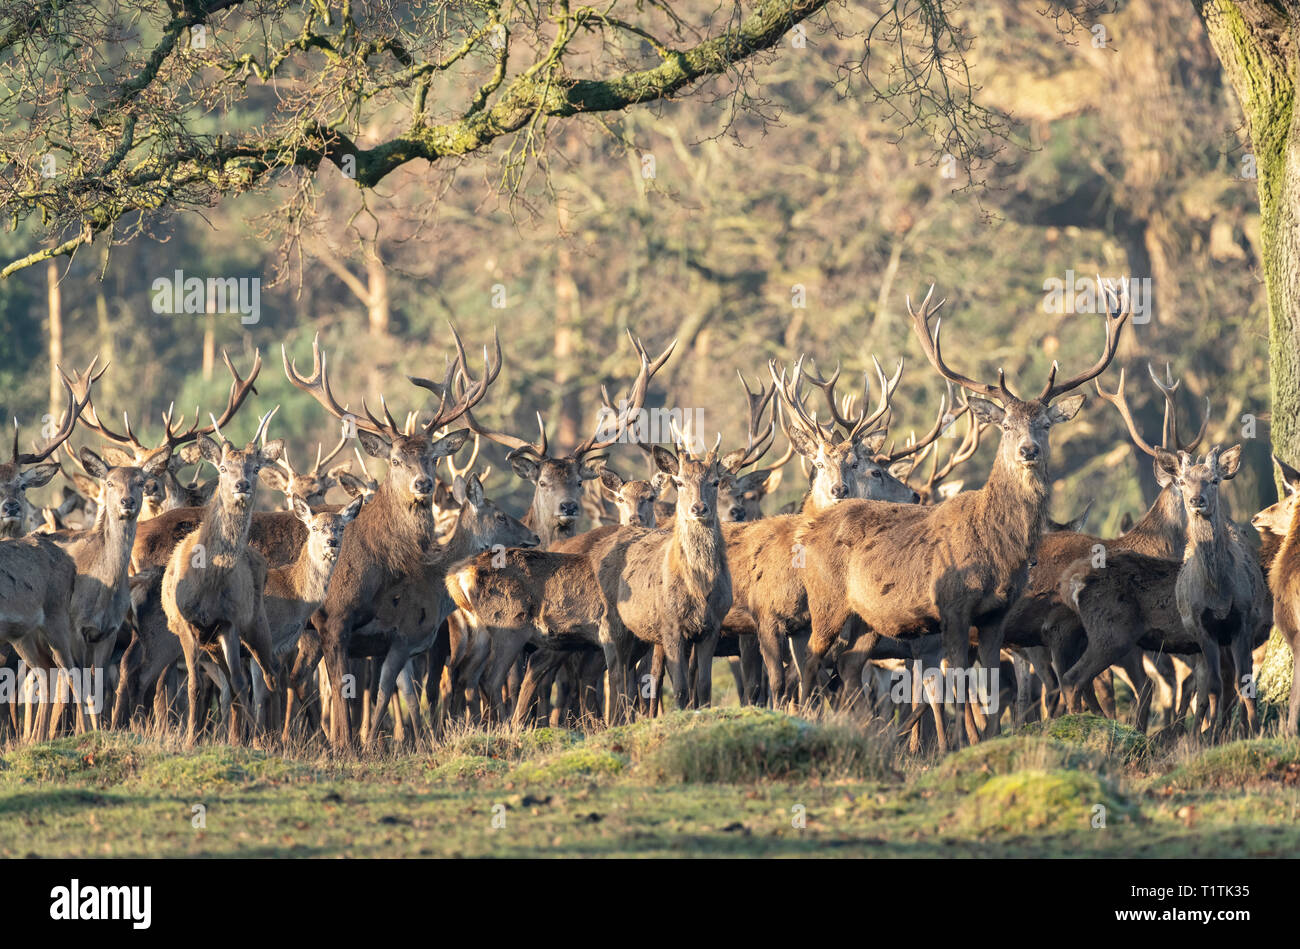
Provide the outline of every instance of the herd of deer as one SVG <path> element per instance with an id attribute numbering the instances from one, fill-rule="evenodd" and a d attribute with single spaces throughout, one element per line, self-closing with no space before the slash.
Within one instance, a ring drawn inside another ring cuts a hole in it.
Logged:
<path id="1" fill-rule="evenodd" d="M 674 426 L 674 449 L 638 439 L 648 385 L 676 345 L 653 357 L 634 339 L 640 371 L 616 409 L 604 389 L 601 427 L 568 452 L 550 446 L 541 415 L 536 443 L 482 426 L 473 413 L 502 369 L 499 340 L 476 375 L 454 330 L 455 357 L 442 381 L 409 377 L 437 400 L 433 413 L 351 412 L 334 397 L 318 341 L 308 377 L 284 354 L 285 375 L 343 424 L 343 439 L 306 472 L 292 467 L 266 413 L 242 449 L 224 436 L 259 375 L 260 355 L 245 379 L 226 358 L 233 380 L 225 410 L 204 427 L 164 414 L 164 441 L 153 447 L 102 422 L 90 398 L 97 365 L 64 380 L 67 403 L 58 431 L 41 446 L 0 466 L 0 670 L 20 670 L 0 730 L 27 739 L 90 726 L 120 728 L 185 715 L 187 741 L 224 720 L 231 741 L 323 733 L 337 747 L 378 738 L 391 708 L 393 738 L 411 740 L 454 719 L 619 721 L 656 712 L 665 670 L 680 708 L 710 703 L 714 656 L 729 656 L 744 704 L 839 701 L 897 720 L 913 746 L 980 740 L 999 731 L 1003 705 L 916 689 L 906 708 L 890 707 L 888 681 L 926 669 L 1011 669 L 1002 686 L 1016 718 L 1089 708 L 1114 715 L 1112 668 L 1133 687 L 1136 725 L 1146 730 L 1156 686 L 1171 676 L 1196 732 L 1258 727 L 1251 659 L 1275 621 L 1300 656 L 1300 538 L 1297 527 L 1300 474 L 1280 461 L 1288 496 L 1253 519 L 1265 542 L 1256 555 L 1227 514 L 1219 488 L 1239 470 L 1240 446 L 1194 455 L 1206 427 L 1188 442 L 1179 437 L 1174 381 L 1151 374 L 1167 405 L 1160 444 L 1146 441 L 1127 406 L 1123 371 L 1113 393 L 1096 380 L 1114 359 L 1128 312 L 1110 292 L 1103 354 L 1086 372 L 1058 381 L 1056 364 L 1034 398 L 957 373 L 944 360 L 932 291 L 909 317 L 928 361 L 948 385 L 927 435 L 888 441 L 901 364 L 890 379 L 876 362 L 879 398 L 836 395 L 839 372 L 825 380 L 799 362 L 750 390 L 746 445 L 724 455 Z M 1078 414 L 1086 382 L 1119 411 L 1135 444 L 1151 457 L 1161 491 L 1148 512 L 1118 538 L 1102 539 L 1050 520 L 1050 430 Z M 481 437 L 507 446 L 513 473 L 534 485 L 531 509 L 518 520 L 487 498 L 475 466 Z M 986 428 L 1001 431 L 997 456 L 982 488 L 961 492 L 939 482 L 973 454 Z M 810 478 L 799 510 L 763 517 L 759 505 L 796 453 Z M 53 479 L 59 446 L 85 470 L 58 510 L 35 511 L 24 493 Z M 654 476 L 625 481 L 607 463 L 610 448 L 631 441 L 645 452 Z M 103 719 L 89 695 L 81 669 L 106 670 L 113 700 Z M 256 511 L 258 482 L 284 494 L 285 511 Z M 759 469 L 779 424 L 791 443 L 783 459 Z M 73 453 L 65 444 L 78 425 L 107 444 Z M 330 462 L 356 437 L 362 475 Z M 180 471 L 204 463 L 217 470 L 211 482 L 183 484 Z M 361 453 L 388 462 L 384 481 L 371 479 Z M 822 390 L 825 420 L 807 403 L 805 385 Z M 458 469 L 451 459 L 474 436 L 473 458 Z M 1292 690 L 1288 728 L 1298 728 L 1300 689 Z M 907 485 L 928 458 L 930 475 L 918 490 Z M 353 497 L 346 505 L 325 503 L 335 487 Z M 63 526 L 77 507 L 90 526 Z M 954 445 L 941 465 L 941 436 Z"/>

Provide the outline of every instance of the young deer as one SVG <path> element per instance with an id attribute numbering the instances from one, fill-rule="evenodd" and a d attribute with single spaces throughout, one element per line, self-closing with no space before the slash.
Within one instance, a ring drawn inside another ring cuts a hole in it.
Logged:
<path id="1" fill-rule="evenodd" d="M 722 622 L 732 604 L 730 575 L 727 568 L 726 547 L 716 509 L 718 486 L 723 472 L 715 447 L 700 458 L 692 457 L 683 446 L 679 455 L 657 445 L 654 452 L 659 469 L 669 475 L 678 493 L 672 532 L 621 526 L 592 548 L 589 555 L 605 604 L 606 620 L 619 665 L 611 668 L 611 692 L 630 703 L 631 664 L 636 642 L 662 646 L 680 709 L 686 707 L 692 694 L 688 676 L 692 645 L 697 656 L 696 704 L 707 705 L 711 696 L 711 665 Z M 623 717 L 622 709 L 615 711 L 615 718 Z"/>
<path id="2" fill-rule="evenodd" d="M 338 512 L 314 513 L 303 498 L 295 496 L 290 501 L 294 515 L 307 529 L 307 539 L 297 559 L 292 564 L 268 569 L 264 595 L 264 604 L 274 653 L 278 660 L 296 648 L 305 623 L 324 600 L 341 548 L 347 525 L 353 521 L 361 510 L 363 499 L 358 498 Z M 252 678 L 254 720 L 261 721 L 261 710 L 266 693 L 258 676 Z"/>
<path id="3" fill-rule="evenodd" d="M 323 505 L 330 489 L 340 483 L 339 476 L 347 467 L 347 463 L 325 470 L 325 466 L 341 452 L 350 438 L 345 434 L 328 454 L 323 454 L 323 445 L 319 445 L 315 461 L 312 467 L 301 472 L 296 471 L 286 454 L 275 466 L 262 469 L 260 476 L 265 484 L 285 496 L 286 510 L 295 511 L 292 499 L 301 498 L 313 511 Z"/>
<path id="4" fill-rule="evenodd" d="M 246 645 L 255 658 L 269 691 L 276 689 L 276 668 L 263 596 L 266 574 L 266 559 L 247 546 L 259 470 L 279 459 L 284 443 L 279 439 L 259 444 L 275 409 L 264 415 L 252 440 L 241 450 L 234 447 L 213 423 L 220 445 L 205 434 L 198 437 L 199 452 L 218 470 L 218 487 L 198 529 L 180 542 L 172 553 L 162 579 L 162 600 L 170 631 L 179 638 L 186 664 L 189 702 L 186 741 L 192 745 L 197 736 L 200 710 L 199 658 L 201 651 L 214 661 L 225 677 L 234 696 L 229 724 L 231 741 L 239 740 L 241 710 L 246 712 L 245 695 L 247 684 L 240 656 L 240 644 Z M 260 356 L 255 362 L 253 376 L 260 367 Z"/>
<path id="5" fill-rule="evenodd" d="M 10 462 L 0 464 L 0 538 L 20 538 L 38 524 L 34 510 L 25 495 L 28 489 L 43 487 L 60 471 L 58 463 L 47 461 L 70 436 L 85 407 L 85 402 L 78 401 L 64 377 L 67 406 L 62 416 L 58 430 L 48 439 L 44 447 L 32 453 L 24 453 L 19 450 L 19 431 L 16 419 Z M 86 373 L 92 374 L 97 360 L 93 360 Z"/>
<path id="6" fill-rule="evenodd" d="M 1100 374 L 1113 359 L 1127 313 L 1116 304 L 1106 318 L 1106 341 L 1101 357 L 1087 370 L 1058 384 L 1055 363 L 1041 392 L 1034 399 L 1022 400 L 1009 389 L 1001 371 L 996 384 L 978 382 L 949 368 L 942 358 L 938 328 L 932 337 L 928 322 L 940 305 L 930 306 L 933 287 L 917 312 L 907 303 L 914 331 L 932 365 L 943 377 L 975 394 L 967 401 L 976 418 L 1000 426 L 1002 437 L 998 455 L 985 485 L 930 508 L 865 500 L 844 501 L 808 518 L 795 537 L 808 559 L 803 574 L 812 629 L 807 657 L 801 669 L 801 697 L 807 702 L 814 690 L 822 660 L 850 615 L 859 615 L 874 633 L 904 640 L 939 632 L 949 666 L 963 669 L 968 663 L 973 626 L 980 664 L 986 669 L 998 669 L 1006 616 L 1023 589 L 1047 516 L 1050 492 L 1050 429 L 1073 418 L 1085 401 L 1081 394 L 1055 401 Z M 974 741 L 978 734 L 971 704 L 966 703 L 967 733 Z M 990 716 L 984 733 L 997 734 L 999 717 Z M 1000 406 L 981 397 L 997 398 Z"/>
<path id="7" fill-rule="evenodd" d="M 1212 726 L 1217 728 L 1223 715 L 1220 651 L 1225 645 L 1236 672 L 1236 694 L 1245 709 L 1248 729 L 1253 732 L 1257 725 L 1255 699 L 1241 677 L 1250 675 L 1256 635 L 1264 620 L 1249 568 L 1258 569 L 1223 510 L 1219 484 L 1234 477 L 1239 469 L 1241 445 L 1223 451 L 1216 446 L 1198 464 L 1190 454 L 1159 451 L 1156 462 L 1181 493 L 1187 517 L 1184 557 L 1180 563 L 1129 551 L 1108 556 L 1104 566 L 1095 566 L 1088 557 L 1071 564 L 1061 575 L 1061 597 L 1075 609 L 1087 634 L 1087 648 L 1079 661 L 1062 676 L 1062 687 L 1070 693 L 1136 647 L 1179 653 L 1199 652 L 1202 658 L 1197 664 L 1197 731 L 1208 713 Z"/>

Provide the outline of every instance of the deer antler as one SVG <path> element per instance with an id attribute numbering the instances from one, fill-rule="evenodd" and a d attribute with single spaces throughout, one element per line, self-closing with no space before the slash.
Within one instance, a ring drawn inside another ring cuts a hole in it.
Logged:
<path id="1" fill-rule="evenodd" d="M 85 371 L 75 376 L 76 383 L 82 391 L 81 397 L 74 391 L 73 384 L 61 367 L 57 367 L 67 396 L 67 404 L 61 418 L 59 428 L 41 449 L 34 446 L 33 453 L 24 453 L 19 451 L 19 426 L 16 418 L 11 463 L 22 466 L 40 463 L 56 452 L 58 448 L 71 434 L 82 412 L 90 400 L 90 385 L 106 371 L 107 366 L 96 375 L 94 371 L 98 361 L 97 355 Z"/>
<path id="2" fill-rule="evenodd" d="M 1166 405 L 1162 433 L 1163 444 L 1166 450 L 1194 452 L 1201 442 L 1206 432 L 1211 411 L 1211 403 L 1208 395 L 1205 400 L 1205 410 L 1200 428 L 1195 438 L 1189 443 L 1182 443 L 1178 435 L 1177 410 L 1175 394 L 1182 381 L 1172 379 L 1169 365 L 1166 364 L 1166 383 L 1162 383 L 1148 362 L 1148 371 L 1152 380 L 1164 397 Z"/>
<path id="3" fill-rule="evenodd" d="M 641 410 L 647 391 L 649 381 L 671 356 L 677 343 L 677 338 L 673 339 L 659 356 L 652 361 L 640 340 L 633 337 L 629 329 L 627 334 L 639 358 L 640 368 L 629 392 L 628 398 L 620 403 L 621 407 L 617 414 L 614 432 L 606 437 L 601 437 L 602 433 L 607 431 L 607 426 L 602 424 L 585 440 L 577 446 L 572 454 L 573 458 L 579 460 L 589 453 L 602 451 L 618 442 L 625 432 L 629 423 Z M 607 406 L 610 401 L 606 390 L 602 386 L 602 400 Z"/>
<path id="4" fill-rule="evenodd" d="M 775 438 L 776 422 L 776 409 L 774 404 L 765 430 L 761 428 L 763 414 L 776 392 L 776 386 L 767 387 L 757 378 L 758 393 L 751 391 L 743 375 L 738 370 L 737 374 L 745 391 L 747 406 L 747 422 L 746 449 L 729 453 L 728 469 L 734 474 L 759 461 L 770 448 Z"/>
<path id="5" fill-rule="evenodd" d="M 457 360 L 449 370 L 445 381 L 441 384 L 420 377 L 408 376 L 408 380 L 415 385 L 429 390 L 439 397 L 439 407 L 433 417 L 423 426 L 426 434 L 430 434 L 464 415 L 468 418 L 469 410 L 483 399 L 488 388 L 499 376 L 502 366 L 502 356 L 498 332 L 494 326 L 493 337 L 494 359 L 490 359 L 487 345 L 483 347 L 484 375 L 479 380 L 471 375 L 464 347 L 455 325 L 449 324 L 457 354 Z M 446 404 L 454 382 L 460 395 L 449 409 Z"/>
<path id="6" fill-rule="evenodd" d="M 946 392 L 941 398 L 938 412 L 932 429 L 919 440 L 912 439 L 896 452 L 892 446 L 882 457 L 888 464 L 922 451 L 935 442 L 944 430 L 956 422 L 962 413 L 970 410 L 968 405 L 955 414 L 949 414 L 949 408 L 953 403 L 953 391 L 951 382 L 946 382 Z"/>
<path id="7" fill-rule="evenodd" d="M 869 395 L 869 376 L 863 373 L 862 412 L 855 417 L 851 416 L 854 400 L 852 395 L 844 396 L 841 407 L 837 407 L 834 388 L 840 374 L 839 366 L 829 380 L 822 379 L 804 368 L 802 374 L 810 383 L 823 390 L 833 421 L 845 430 L 848 440 L 853 441 L 872 429 L 889 411 L 894 393 L 901 379 L 904 363 L 901 358 L 892 378 L 887 379 L 877 357 L 873 354 L 872 358 L 881 390 L 880 400 L 875 411 L 868 413 Z"/>
<path id="8" fill-rule="evenodd" d="M 1114 393 L 1103 390 L 1099 379 L 1094 381 L 1094 385 L 1099 396 L 1117 409 L 1125 422 L 1132 440 L 1143 452 L 1152 457 L 1157 455 L 1158 449 L 1146 441 L 1139 431 L 1130 410 L 1125 392 L 1126 376 L 1125 370 L 1121 367 L 1118 384 Z"/>
<path id="9" fill-rule="evenodd" d="M 1098 276 L 1098 283 L 1108 301 L 1106 320 L 1106 339 L 1101 356 L 1092 367 L 1060 384 L 1054 383 L 1059 364 L 1054 361 L 1046 384 L 1037 399 L 1045 405 L 1058 397 L 1099 376 L 1113 360 L 1118 348 L 1121 330 L 1129 314 L 1127 286 L 1122 294 L 1116 292 L 1110 281 L 1104 281 Z"/>
<path id="10" fill-rule="evenodd" d="M 1004 401 L 1020 401 L 1006 386 L 1004 370 L 998 369 L 998 385 L 978 382 L 949 368 L 942 359 L 940 337 L 942 319 L 937 322 L 932 337 L 929 327 L 930 318 L 946 303 L 946 298 L 930 305 L 934 289 L 933 283 L 921 304 L 919 312 L 913 310 L 910 295 L 906 298 L 907 309 L 915 332 L 930 363 L 944 378 L 976 394 L 996 398 Z"/>
<path id="11" fill-rule="evenodd" d="M 454 456 L 450 455 L 445 457 L 446 463 L 453 480 L 457 477 L 468 478 L 473 469 L 479 455 L 481 440 L 479 435 L 475 433 L 471 455 L 466 464 L 458 467 L 454 463 Z"/>

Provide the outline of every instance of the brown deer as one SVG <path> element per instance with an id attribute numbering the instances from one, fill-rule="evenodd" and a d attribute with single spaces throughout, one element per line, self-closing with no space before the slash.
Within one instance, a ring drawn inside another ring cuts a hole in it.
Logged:
<path id="1" fill-rule="evenodd" d="M 64 378 L 67 404 L 57 429 L 47 440 L 44 446 L 30 453 L 20 452 L 19 447 L 19 429 L 16 420 L 10 461 L 0 464 L 0 538 L 16 538 L 24 535 L 37 524 L 34 510 L 26 497 L 27 490 L 44 486 L 60 471 L 58 463 L 47 461 L 70 436 L 85 407 L 85 402 L 78 402 Z M 92 361 L 89 373 L 96 363 Z"/>
<path id="2" fill-rule="evenodd" d="M 1269 586 L 1274 599 L 1274 622 L 1293 652 L 1293 672 L 1288 711 L 1287 734 L 1295 736 L 1300 728 L 1300 669 L 1300 569 L 1300 503 L 1300 473 L 1275 454 L 1273 458 L 1282 475 L 1284 498 L 1256 516 L 1253 522 L 1265 540 L 1268 556 L 1267 565 Z"/>
<path id="3" fill-rule="evenodd" d="M 1038 550 L 1037 563 L 1031 568 L 1027 587 L 1019 602 L 1013 607 L 1006 628 L 1009 643 L 1027 649 L 1043 646 L 1051 655 L 1050 665 L 1040 653 L 1033 656 L 1034 666 L 1045 686 L 1048 708 L 1054 707 L 1059 689 L 1058 676 L 1077 662 L 1083 650 L 1084 631 L 1074 610 L 1060 598 L 1062 572 L 1076 560 L 1100 549 L 1108 553 L 1126 551 L 1181 563 L 1186 540 L 1186 514 L 1178 486 L 1156 459 L 1160 450 L 1193 452 L 1203 439 L 1209 420 L 1208 400 L 1199 431 L 1189 442 L 1179 436 L 1178 410 L 1175 398 L 1179 383 L 1172 380 L 1166 367 L 1166 380 L 1163 384 L 1148 364 L 1149 375 L 1164 399 L 1164 418 L 1161 447 L 1152 446 L 1140 432 L 1127 400 L 1123 369 L 1114 393 L 1105 391 L 1098 380 L 1094 384 L 1099 396 L 1116 408 L 1125 423 L 1133 444 L 1152 460 L 1155 479 L 1161 490 L 1149 510 L 1126 534 L 1111 540 L 1071 531 L 1054 532 L 1044 536 Z M 1119 664 L 1128 677 L 1137 697 L 1136 720 L 1140 729 L 1145 729 L 1150 706 L 1151 685 L 1139 651 L 1121 657 Z M 1092 690 L 1085 687 L 1079 696 L 1092 703 Z"/>
<path id="4" fill-rule="evenodd" d="M 286 453 L 275 466 L 264 468 L 260 473 L 263 483 L 284 495 L 286 510 L 295 511 L 292 500 L 299 497 L 313 510 L 322 506 L 330 489 L 340 483 L 339 476 L 349 465 L 343 464 L 327 470 L 326 466 L 343 450 L 349 440 L 346 432 L 329 454 L 323 454 L 323 445 L 319 445 L 315 461 L 311 468 L 298 472 L 292 464 Z"/>
<path id="5" fill-rule="evenodd" d="M 269 627 L 262 598 L 266 576 L 266 559 L 247 547 L 259 470 L 279 459 L 284 443 L 278 439 L 259 444 L 275 409 L 263 416 L 254 437 L 241 451 L 225 438 L 213 415 L 213 428 L 221 443 L 201 434 L 196 440 L 202 457 L 218 470 L 218 487 L 199 527 L 174 548 L 162 578 L 162 600 L 170 631 L 179 638 L 187 669 L 188 697 L 187 745 L 195 742 L 199 721 L 200 651 L 213 660 L 226 679 L 234 696 L 229 724 L 231 741 L 239 739 L 239 711 L 247 711 L 244 695 L 247 685 L 240 656 L 241 642 L 254 655 L 268 689 L 275 690 L 276 671 Z M 250 384 L 261 367 L 259 352 L 250 375 Z"/>
<path id="6" fill-rule="evenodd" d="M 949 368 L 942 357 L 938 326 L 931 337 L 929 321 L 942 302 L 931 307 L 932 287 L 917 312 L 907 303 L 913 328 L 931 364 L 945 379 L 972 392 L 967 404 L 978 419 L 998 425 L 1002 436 L 995 464 L 984 486 L 929 508 L 850 499 L 808 518 L 794 534 L 808 558 L 803 574 L 812 629 L 807 657 L 801 668 L 801 698 L 811 699 L 822 661 L 849 616 L 856 614 L 877 634 L 903 640 L 939 632 L 950 668 L 967 666 L 973 626 L 980 664 L 986 669 L 998 669 L 1006 616 L 1025 586 L 1029 563 L 1034 560 L 1047 516 L 1050 491 L 1050 429 L 1073 418 L 1086 400 L 1079 394 L 1054 402 L 1100 374 L 1113 359 L 1127 314 L 1117 303 L 1106 316 L 1106 342 L 1101 356 L 1090 369 L 1059 383 L 1055 362 L 1038 397 L 1026 401 L 1013 394 L 1000 370 L 997 384 L 979 382 Z M 973 710 L 967 702 L 967 733 L 976 740 Z M 999 717 L 990 716 L 984 733 L 997 734 Z"/>
<path id="7" fill-rule="evenodd" d="M 724 542 L 716 508 L 718 487 L 723 470 L 715 447 L 699 458 L 689 453 L 684 439 L 677 454 L 661 446 L 654 446 L 658 468 L 668 474 L 678 494 L 672 532 L 620 526 L 588 553 L 605 602 L 606 620 L 620 667 L 611 667 L 611 693 L 629 703 L 630 666 L 637 642 L 662 646 L 680 709 L 691 701 L 692 691 L 688 677 L 692 645 L 696 653 L 697 671 L 694 693 L 696 705 L 708 705 L 711 695 L 711 664 L 723 620 L 731 606 L 732 596 Z M 615 710 L 614 718 L 621 718 L 627 708 Z"/>
<path id="8" fill-rule="evenodd" d="M 331 740 L 337 747 L 352 744 L 352 730 L 344 694 L 345 677 L 353 632 L 375 618 L 377 604 L 397 586 L 420 571 L 425 556 L 436 542 L 436 525 L 432 510 L 436 460 L 458 450 L 470 433 L 463 429 L 435 439 L 434 432 L 463 415 L 481 400 L 501 369 L 501 350 L 494 333 L 495 358 L 491 359 L 484 348 L 484 377 L 472 378 L 459 336 L 452 328 L 457 357 L 441 384 L 422 378 L 408 377 L 412 383 L 439 396 L 438 408 L 428 422 L 399 426 L 381 400 L 384 420 L 375 417 L 363 403 L 364 419 L 351 413 L 337 402 L 329 386 L 325 357 L 314 340 L 312 375 L 302 378 L 283 352 L 284 371 L 292 384 L 313 396 L 331 414 L 356 428 L 363 450 L 372 457 L 387 460 L 389 475 L 370 502 L 364 506 L 345 538 L 333 581 L 314 620 L 331 689 Z M 369 643 L 371 653 L 387 654 L 388 642 Z M 456 377 L 461 379 L 459 394 L 449 403 Z"/>
<path id="9" fill-rule="evenodd" d="M 1179 562 L 1128 551 L 1108 556 L 1103 567 L 1086 557 L 1071 564 L 1061 575 L 1061 598 L 1076 610 L 1087 636 L 1087 648 L 1076 664 L 1062 675 L 1062 686 L 1069 694 L 1137 646 L 1177 653 L 1201 653 L 1197 666 L 1196 730 L 1207 715 L 1215 728 L 1223 717 L 1220 674 L 1220 651 L 1225 645 L 1236 672 L 1236 692 L 1245 710 L 1248 729 L 1253 732 L 1258 724 L 1253 692 L 1240 677 L 1250 675 L 1256 636 L 1265 620 L 1248 571 L 1240 569 L 1243 564 L 1258 569 L 1223 510 L 1219 486 L 1236 475 L 1240 462 L 1240 445 L 1223 451 L 1216 446 L 1198 464 L 1190 454 L 1158 451 L 1157 464 L 1180 491 L 1187 518 L 1184 558 Z"/>
<path id="10" fill-rule="evenodd" d="M 122 433 L 110 428 L 100 420 L 92 404 L 82 420 L 83 426 L 110 443 L 101 454 L 108 464 L 117 467 L 144 467 L 147 461 L 166 447 L 170 456 L 168 467 L 162 477 L 151 477 L 145 486 L 143 507 L 138 520 L 148 521 L 167 511 L 179 508 L 203 506 L 214 489 L 216 482 L 182 484 L 178 472 L 191 465 L 201 464 L 203 460 L 195 442 L 201 435 L 212 435 L 216 426 L 228 426 L 249 395 L 254 392 L 255 373 L 247 380 L 241 378 L 226 352 L 221 355 L 232 379 L 226 407 L 212 425 L 198 428 L 199 410 L 195 408 L 194 419 L 187 430 L 180 431 L 185 417 L 175 417 L 173 404 L 163 415 L 164 433 L 162 441 L 154 447 L 143 443 L 133 431 L 129 417 L 124 412 Z"/>
<path id="11" fill-rule="evenodd" d="M 294 496 L 290 501 L 294 515 L 306 527 L 307 539 L 297 559 L 290 564 L 268 569 L 264 595 L 264 603 L 274 654 L 279 659 L 295 649 L 305 624 L 324 600 L 339 554 L 347 525 L 355 519 L 362 507 L 363 499 L 358 497 L 338 512 L 313 512 L 304 497 Z M 258 677 L 254 676 L 252 686 L 254 719 L 260 722 L 265 691 Z"/>

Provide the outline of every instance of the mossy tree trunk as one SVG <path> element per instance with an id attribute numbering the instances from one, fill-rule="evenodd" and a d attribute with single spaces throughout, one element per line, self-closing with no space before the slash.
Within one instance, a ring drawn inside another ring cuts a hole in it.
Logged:
<path id="1" fill-rule="evenodd" d="M 1262 262 L 1269 310 L 1272 440 L 1275 451 L 1293 463 L 1300 459 L 1300 274 L 1300 239 L 1295 231 L 1300 219 L 1300 142 L 1295 105 L 1297 53 L 1296 40 L 1300 9 L 1285 3 L 1254 0 L 1194 0 L 1212 43 L 1241 104 L 1250 134 L 1257 173 L 1261 221 Z"/>

